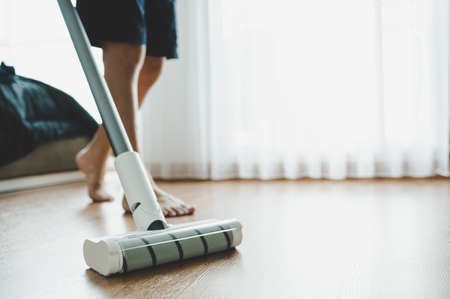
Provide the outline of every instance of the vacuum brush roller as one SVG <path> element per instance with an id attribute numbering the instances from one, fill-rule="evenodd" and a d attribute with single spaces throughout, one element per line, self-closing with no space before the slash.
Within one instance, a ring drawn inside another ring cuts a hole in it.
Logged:
<path id="1" fill-rule="evenodd" d="M 187 259 L 227 250 L 233 248 L 241 243 L 242 237 L 242 227 L 239 221 L 233 219 L 224 221 L 210 220 L 175 226 L 159 231 L 148 231 L 131 233 L 117 236 L 86 240 L 84 244 L 84 255 L 87 265 L 99 273 L 105 276 L 117 273 L 123 273 Z"/>

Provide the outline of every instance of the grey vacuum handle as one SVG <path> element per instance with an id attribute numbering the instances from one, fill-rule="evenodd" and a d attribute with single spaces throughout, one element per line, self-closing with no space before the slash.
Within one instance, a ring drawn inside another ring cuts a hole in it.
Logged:
<path id="1" fill-rule="evenodd" d="M 83 69 L 102 119 L 104 127 L 113 150 L 115 156 L 125 152 L 133 151 L 132 147 L 129 140 L 109 90 L 95 63 L 91 50 L 90 43 L 78 14 L 75 8 L 72 4 L 71 0 L 57 0 L 65 22 Z"/>

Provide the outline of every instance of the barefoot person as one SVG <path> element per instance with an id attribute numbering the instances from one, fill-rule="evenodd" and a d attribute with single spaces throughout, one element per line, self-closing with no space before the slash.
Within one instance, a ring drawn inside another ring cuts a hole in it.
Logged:
<path id="1" fill-rule="evenodd" d="M 77 8 L 92 45 L 103 48 L 104 75 L 134 150 L 138 151 L 138 146 L 136 130 L 137 112 L 146 98 L 149 91 L 158 78 L 162 69 L 164 57 L 168 59 L 177 58 L 177 49 L 174 0 L 77 0 Z M 100 126 L 96 134 L 87 146 L 78 153 L 76 160 L 78 167 L 86 176 L 89 195 L 93 201 L 109 201 L 114 199 L 105 189 L 103 184 L 106 160 L 111 150 L 104 128 Z M 151 178 L 152 185 L 165 216 L 180 216 L 194 213 L 193 207 L 169 194 L 157 186 Z M 130 210 L 124 197 L 121 203 L 126 211 Z"/>

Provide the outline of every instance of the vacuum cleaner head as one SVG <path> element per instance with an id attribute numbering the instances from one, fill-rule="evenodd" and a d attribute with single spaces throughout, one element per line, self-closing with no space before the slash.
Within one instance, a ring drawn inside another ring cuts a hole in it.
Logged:
<path id="1" fill-rule="evenodd" d="M 88 266 L 102 275 L 107 276 L 117 273 L 123 273 L 187 259 L 227 250 L 233 248 L 241 243 L 242 237 L 241 225 L 236 219 L 222 221 L 216 220 L 208 220 L 174 226 L 163 230 L 153 231 L 135 232 L 117 236 L 86 240 L 84 244 L 84 257 Z"/>

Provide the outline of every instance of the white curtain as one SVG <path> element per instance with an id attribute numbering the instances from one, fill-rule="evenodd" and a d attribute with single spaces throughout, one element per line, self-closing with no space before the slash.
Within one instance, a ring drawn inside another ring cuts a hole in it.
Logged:
<path id="1" fill-rule="evenodd" d="M 448 175 L 449 141 L 449 0 L 301 0 L 297 1 L 239 0 L 179 0 L 178 6 L 181 59 L 167 62 L 162 77 L 151 93 L 151 99 L 143 109 L 141 130 L 144 159 L 155 177 L 178 178 L 318 178 L 427 176 L 438 174 Z M 98 119 L 96 108 L 56 4 L 55 0 L 0 0 L 0 59 L 15 66 L 18 73 L 44 81 L 69 92 Z M 94 50 L 99 62 L 100 51 Z"/>
<path id="2" fill-rule="evenodd" d="M 205 178 L 216 179 L 239 178 L 302 178 L 388 177 L 448 175 L 449 155 L 449 0 L 304 0 L 300 1 L 238 0 L 198 0 L 178 2 L 181 60 L 167 62 L 162 78 L 152 92 L 150 101 L 143 110 L 143 155 L 154 176 L 165 178 Z"/>

